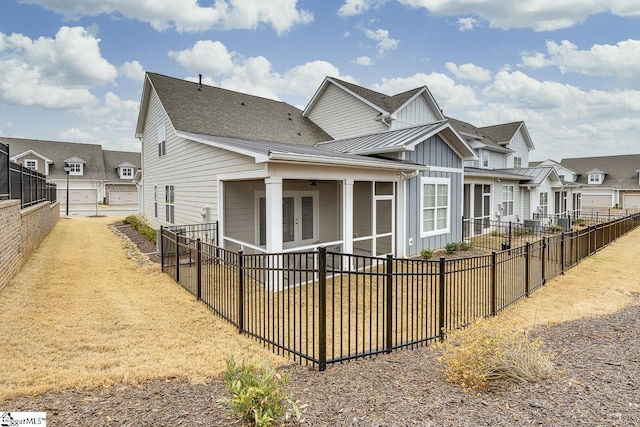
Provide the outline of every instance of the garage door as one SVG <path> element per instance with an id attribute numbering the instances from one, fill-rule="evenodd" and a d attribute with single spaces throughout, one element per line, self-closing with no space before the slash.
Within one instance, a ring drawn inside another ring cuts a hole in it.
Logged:
<path id="1" fill-rule="evenodd" d="M 69 204 L 95 204 L 95 196 L 93 190 L 77 190 L 69 189 Z M 57 200 L 62 204 L 66 203 L 66 189 L 58 190 L 57 192 Z"/>
<path id="2" fill-rule="evenodd" d="M 110 191 L 108 200 L 110 205 L 137 205 L 138 201 L 138 195 L 137 191 Z"/>
<path id="3" fill-rule="evenodd" d="M 623 197 L 623 208 L 626 209 L 640 209 L 640 194 L 624 194 Z"/>
<path id="4" fill-rule="evenodd" d="M 612 195 L 596 195 L 582 194 L 582 209 L 587 210 L 591 208 L 613 208 Z"/>

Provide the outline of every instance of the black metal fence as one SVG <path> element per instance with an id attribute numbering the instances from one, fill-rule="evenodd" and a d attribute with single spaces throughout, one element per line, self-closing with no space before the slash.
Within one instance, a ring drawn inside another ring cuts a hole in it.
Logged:
<path id="1" fill-rule="evenodd" d="M 330 364 L 424 344 L 444 338 L 445 331 L 466 326 L 478 318 L 493 315 L 538 289 L 551 279 L 621 236 L 640 225 L 640 214 L 635 214 L 568 232 L 562 232 L 508 249 L 468 258 L 431 260 L 369 257 L 328 251 L 324 248 L 307 252 L 272 254 L 245 254 L 224 249 L 169 229 L 161 229 L 162 269 L 241 332 L 261 340 L 275 352 L 288 355 L 301 362 L 311 363 L 323 371 Z"/>
<path id="2" fill-rule="evenodd" d="M 25 208 L 44 201 L 55 202 L 57 197 L 57 189 L 55 184 L 47 182 L 45 176 L 33 170 L 9 161 L 9 148 L 6 144 L 0 143 L 0 200 L 15 199 L 21 199 L 21 208 Z"/>

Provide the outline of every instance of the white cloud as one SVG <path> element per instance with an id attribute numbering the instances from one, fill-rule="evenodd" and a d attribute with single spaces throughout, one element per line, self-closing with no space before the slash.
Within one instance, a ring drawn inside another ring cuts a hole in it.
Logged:
<path id="1" fill-rule="evenodd" d="M 224 44 L 217 41 L 197 41 L 192 48 L 170 52 L 170 56 L 178 62 L 187 70 L 195 75 L 203 73 L 203 83 L 218 86 L 237 91 L 279 100 L 285 97 L 302 106 L 308 101 L 322 81 L 327 76 L 334 76 L 351 82 L 353 77 L 341 75 L 337 67 L 325 61 L 312 61 L 292 68 L 281 73 L 273 70 L 271 62 L 264 56 L 246 57 L 236 52 L 229 52 Z M 217 56 L 212 56 L 213 52 L 217 52 Z M 194 76 L 191 80 L 198 81 Z"/>
<path id="2" fill-rule="evenodd" d="M 73 127 L 61 131 L 58 133 L 58 137 L 60 140 L 67 141 L 87 143 L 91 143 L 97 140 L 96 136 L 92 133 L 86 131 L 86 130 L 75 127 Z"/>
<path id="3" fill-rule="evenodd" d="M 142 65 L 136 60 L 129 62 L 125 62 L 120 69 L 120 73 L 127 78 L 134 80 L 142 81 L 145 75 L 145 71 Z"/>
<path id="4" fill-rule="evenodd" d="M 476 27 L 477 23 L 477 20 L 473 18 L 469 17 L 467 18 L 459 18 L 457 22 L 459 25 L 459 30 L 465 32 L 463 31 L 467 31 L 471 30 Z"/>
<path id="5" fill-rule="evenodd" d="M 426 85 L 442 109 L 448 110 L 450 108 L 467 108 L 480 105 L 480 102 L 477 97 L 475 91 L 471 87 L 457 84 L 449 77 L 440 73 L 434 73 L 428 74 L 418 73 L 410 77 L 402 78 L 382 79 L 381 83 L 369 86 L 371 89 L 391 95 Z"/>
<path id="6" fill-rule="evenodd" d="M 371 30 L 365 28 L 363 30 L 367 38 L 372 40 L 377 41 L 378 57 L 382 57 L 386 51 L 390 50 L 397 49 L 399 42 L 399 40 L 391 38 L 389 35 L 389 31 L 384 29 Z"/>
<path id="7" fill-rule="evenodd" d="M 492 77 L 489 71 L 479 66 L 475 65 L 471 63 L 463 64 L 459 66 L 452 62 L 448 62 L 444 64 L 448 71 L 458 78 L 469 80 L 476 82 L 485 82 L 490 81 Z"/>
<path id="8" fill-rule="evenodd" d="M 435 15 L 452 16 L 467 16 L 472 15 L 487 21 L 490 27 L 503 29 L 520 28 L 531 28 L 537 31 L 551 31 L 564 28 L 568 28 L 584 22 L 589 16 L 605 12 L 621 16 L 640 16 L 640 2 L 628 0 L 592 0 L 579 2 L 573 1 L 530 0 L 525 3 L 511 0 L 396 0 L 401 4 L 413 8 L 423 8 Z M 370 9 L 376 2 L 372 0 L 346 0 L 338 12 L 342 16 L 351 16 L 361 14 Z M 461 30 L 466 28 L 472 21 L 457 20 Z M 477 22 L 472 23 L 476 27 Z"/>
<path id="9" fill-rule="evenodd" d="M 531 68 L 540 68 L 544 66 L 556 65 L 563 73 L 572 72 L 588 75 L 628 78 L 636 76 L 640 66 L 640 40 L 629 39 L 613 45 L 594 45 L 588 50 L 579 50 L 576 45 L 567 40 L 557 43 L 549 40 L 546 44 L 548 56 L 537 52 L 533 54 L 522 56 L 522 65 Z"/>
<path id="10" fill-rule="evenodd" d="M 309 11 L 297 9 L 297 0 L 217 0 L 210 6 L 201 6 L 197 0 L 164 0 L 142 1 L 120 0 L 23 0 L 24 3 L 37 4 L 73 19 L 83 16 L 96 16 L 102 14 L 122 15 L 126 17 L 148 23 L 155 29 L 161 31 L 173 27 L 180 32 L 191 32 L 218 29 L 254 29 L 263 24 L 271 26 L 278 34 L 283 34 L 295 25 L 310 23 L 314 17 Z"/>
<path id="11" fill-rule="evenodd" d="M 367 56 L 361 56 L 352 61 L 359 65 L 366 66 L 374 65 L 373 64 L 373 62 L 371 58 Z"/>
<path id="12" fill-rule="evenodd" d="M 205 40 L 201 40 L 196 42 L 192 48 L 179 51 L 169 51 L 169 56 L 174 59 L 184 67 L 192 71 L 216 77 L 220 75 L 228 74 L 233 70 L 234 64 L 234 60 L 224 44 L 218 41 Z"/>
<path id="13" fill-rule="evenodd" d="M 88 89 L 113 82 L 117 74 L 116 68 L 102 57 L 99 46 L 100 39 L 96 38 L 81 27 L 65 27 L 60 28 L 54 39 L 43 37 L 32 39 L 20 34 L 2 35 L 2 48 L 0 52 L 0 99 L 8 103 L 29 106 L 37 105 L 47 108 L 78 108 L 94 104 L 97 100 Z"/>

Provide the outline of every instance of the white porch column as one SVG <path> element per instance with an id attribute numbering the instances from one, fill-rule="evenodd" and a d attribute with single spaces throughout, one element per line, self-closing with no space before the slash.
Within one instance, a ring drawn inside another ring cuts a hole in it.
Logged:
<path id="1" fill-rule="evenodd" d="M 282 203 L 283 194 L 281 177 L 273 177 L 269 178 L 265 178 L 266 194 L 266 249 L 268 253 L 276 253 L 283 251 L 283 232 L 282 217 L 283 213 L 282 208 Z"/>
<path id="2" fill-rule="evenodd" d="M 354 232 L 353 217 L 353 199 L 354 179 L 345 179 L 343 182 L 343 210 L 342 214 L 343 230 L 343 253 L 349 254 L 353 254 L 353 236 Z"/>

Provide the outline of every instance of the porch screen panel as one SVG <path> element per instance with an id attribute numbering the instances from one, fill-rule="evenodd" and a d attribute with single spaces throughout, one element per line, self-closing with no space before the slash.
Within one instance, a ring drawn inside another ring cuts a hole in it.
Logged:
<path id="1" fill-rule="evenodd" d="M 392 232 L 392 200 L 376 200 L 376 234 L 383 234 Z"/>
<path id="2" fill-rule="evenodd" d="M 302 239 L 305 240 L 314 238 L 314 212 L 313 197 L 301 197 L 302 210 L 301 214 L 302 224 L 301 231 L 302 235 Z"/>
<path id="3" fill-rule="evenodd" d="M 295 237 L 295 206 L 293 197 L 284 197 L 283 200 L 283 242 L 290 242 L 294 241 Z"/>

